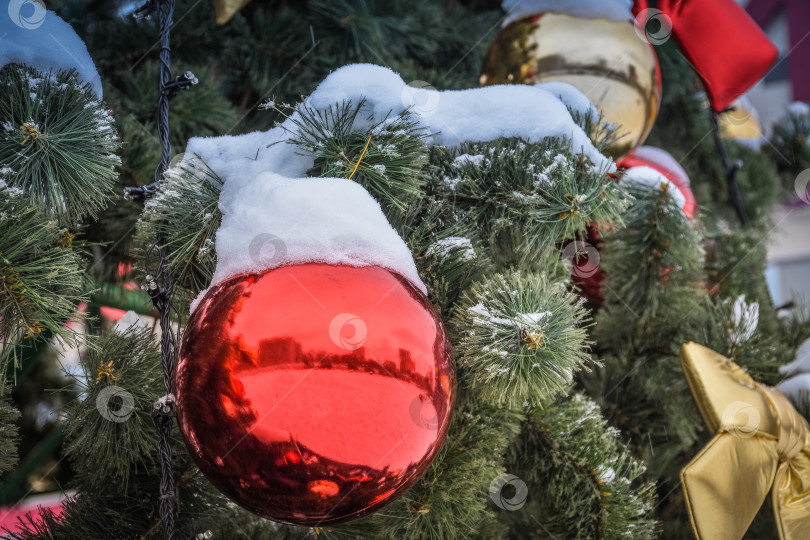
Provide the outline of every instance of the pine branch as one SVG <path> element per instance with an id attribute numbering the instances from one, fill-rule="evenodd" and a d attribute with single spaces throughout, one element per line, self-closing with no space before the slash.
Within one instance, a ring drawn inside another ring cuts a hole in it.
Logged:
<path id="1" fill-rule="evenodd" d="M 773 124 L 773 132 L 768 145 L 764 145 L 764 150 L 778 169 L 783 179 L 782 185 L 784 190 L 790 192 L 794 192 L 796 177 L 803 171 L 810 168 L 810 111 L 793 110 L 788 112 L 782 121 Z"/>
<path id="2" fill-rule="evenodd" d="M 477 534 L 484 534 L 483 538 L 498 538 L 503 536 L 504 528 L 493 519 L 494 515 L 488 504 L 487 490 L 493 479 L 503 473 L 502 456 L 508 444 L 518 432 L 521 415 L 502 410 L 485 408 L 466 402 L 458 405 L 448 438 L 436 459 L 420 482 L 399 499 L 368 518 L 324 531 L 326 538 L 338 540 L 357 538 L 392 538 L 412 540 L 436 540 L 469 538 Z"/>
<path id="3" fill-rule="evenodd" d="M 19 188 L 7 188 L 0 182 L 0 340 L 2 344 L 3 370 L 11 357 L 16 357 L 16 348 L 43 333 L 60 336 L 68 343 L 73 343 L 72 334 L 65 326 L 65 322 L 73 315 L 79 302 L 85 299 L 83 272 L 80 256 L 71 247 L 73 236 L 55 221 L 47 218 L 35 208 L 30 206 Z"/>
<path id="4" fill-rule="evenodd" d="M 448 218 L 466 225 L 470 237 L 477 236 L 489 252 L 494 261 L 500 265 L 518 264 L 527 257 L 541 252 L 549 246 L 584 233 L 590 222 L 619 222 L 626 203 L 622 190 L 605 174 L 592 172 L 584 156 L 572 154 L 563 140 L 549 140 L 536 144 L 527 144 L 516 138 L 485 143 L 462 144 L 457 151 L 433 147 L 431 159 L 434 168 L 432 189 L 447 202 Z"/>
<path id="5" fill-rule="evenodd" d="M 83 397 L 70 403 L 66 410 L 65 436 L 66 440 L 64 451 L 77 473 L 84 491 L 90 493 L 104 485 L 114 484 L 124 491 L 127 487 L 126 482 L 136 472 L 154 464 L 156 437 L 152 423 L 152 405 L 160 391 L 160 358 L 157 345 L 148 329 L 131 328 L 122 334 L 110 333 L 102 337 L 96 348 L 87 351 L 81 359 L 82 376 L 75 378 Z"/>
<path id="6" fill-rule="evenodd" d="M 603 283 L 604 307 L 597 316 L 597 324 L 594 335 L 601 348 L 615 350 L 669 351 L 674 337 L 683 323 L 696 308 L 703 306 L 708 295 L 702 285 L 703 249 L 700 236 L 694 225 L 689 222 L 666 192 L 656 187 L 630 185 L 627 190 L 635 200 L 623 217 L 626 226 L 606 234 L 601 256 L 601 266 L 607 276 Z"/>
<path id="7" fill-rule="evenodd" d="M 526 404 L 538 405 L 553 399 L 569 387 L 576 371 L 590 368 L 591 359 L 587 352 L 590 343 L 587 337 L 587 315 L 581 298 L 567 291 L 562 283 L 552 283 L 546 275 L 512 272 L 505 274 L 494 274 L 473 285 L 463 296 L 450 325 L 457 358 L 460 382 L 484 402 L 518 409 Z"/>
<path id="8" fill-rule="evenodd" d="M 424 169 L 427 161 L 426 132 L 407 111 L 392 117 L 376 118 L 366 105 L 366 101 L 362 99 L 356 104 L 346 102 L 321 110 L 301 103 L 289 117 L 297 128 L 289 142 L 314 155 L 316 160 L 313 169 L 307 172 L 310 176 L 351 178 L 369 191 L 381 204 L 389 220 L 396 227 L 402 223 L 405 212 L 421 198 L 426 176 Z"/>
<path id="9" fill-rule="evenodd" d="M 218 205 L 222 181 L 198 156 L 185 155 L 184 159 L 166 171 L 161 189 L 156 196 L 149 200 L 139 221 L 136 239 L 140 245 L 151 246 L 159 230 L 164 232 L 167 239 L 169 251 L 168 263 L 176 287 L 185 289 L 188 301 L 208 286 L 216 266 L 215 235 L 223 217 Z M 156 253 L 151 254 L 151 267 L 146 266 L 146 249 L 139 253 L 144 264 L 143 271 L 153 273 L 157 264 Z"/>
<path id="10" fill-rule="evenodd" d="M 560 400 L 542 411 L 530 414 L 520 436 L 507 452 L 507 469 L 528 485 L 528 496 L 524 507 L 515 511 L 499 513 L 510 523 L 513 533 L 522 538 L 611 539 L 627 538 L 644 539 L 657 537 L 657 525 L 651 517 L 654 485 L 643 477 L 645 466 L 632 456 L 619 440 L 617 430 L 607 426 L 596 403 L 578 393 L 568 399 Z"/>
<path id="11" fill-rule="evenodd" d="M 120 147 L 110 113 L 95 96 L 89 84 L 79 84 L 75 72 L 41 73 L 35 69 L 11 64 L 0 69 L 0 84 L 4 89 L 4 98 L 0 103 L 0 177 L 8 185 L 22 190 L 34 206 L 68 226 L 85 216 L 94 216 L 105 207 L 112 195 L 119 158 L 113 153 Z"/>

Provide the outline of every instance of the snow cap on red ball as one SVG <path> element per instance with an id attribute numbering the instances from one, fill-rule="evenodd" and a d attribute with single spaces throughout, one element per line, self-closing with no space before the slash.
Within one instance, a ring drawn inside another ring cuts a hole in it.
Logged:
<path id="1" fill-rule="evenodd" d="M 332 178 L 288 178 L 272 173 L 265 173 L 246 181 L 225 183 L 220 201 L 223 217 L 216 238 L 217 265 L 211 287 L 237 274 L 258 272 L 283 266 L 315 262 L 358 267 L 379 266 L 397 272 L 423 292 L 427 290 L 420 279 L 410 249 L 388 222 L 377 201 L 360 185 L 348 179 Z M 206 295 L 204 290 L 197 299 Z"/>
<path id="2" fill-rule="evenodd" d="M 690 186 L 690 180 L 686 172 L 672 155 L 662 149 L 651 146 L 641 146 L 619 162 L 617 166 L 632 170 L 642 168 L 652 169 L 659 174 L 657 176 L 647 172 L 637 170 L 631 174 L 631 178 L 635 177 L 636 181 L 643 178 L 645 183 L 652 183 L 662 180 L 657 177 L 662 176 L 665 183 L 672 183 L 679 193 L 674 198 L 687 217 L 692 218 L 698 207 Z"/>
<path id="3" fill-rule="evenodd" d="M 0 67 L 10 64 L 20 64 L 34 67 L 43 74 L 63 70 L 76 69 L 79 80 L 83 83 L 89 83 L 97 96 L 102 99 L 102 87 L 100 78 L 84 43 L 69 24 L 47 9 L 41 0 L 9 0 L 5 10 L 0 7 Z"/>

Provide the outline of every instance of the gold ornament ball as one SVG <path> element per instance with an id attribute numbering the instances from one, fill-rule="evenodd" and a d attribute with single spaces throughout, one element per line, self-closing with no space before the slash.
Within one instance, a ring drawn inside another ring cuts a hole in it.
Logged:
<path id="1" fill-rule="evenodd" d="M 764 135 L 764 129 L 750 100 L 746 96 L 736 100 L 730 105 L 729 109 L 718 115 L 718 126 L 720 130 L 721 137 L 732 140 L 745 141 L 760 141 Z"/>
<path id="2" fill-rule="evenodd" d="M 658 112 L 661 96 L 660 73 L 657 60 L 651 44 L 636 29 L 632 20 L 620 21 L 597 18 L 586 18 L 550 12 L 513 21 L 501 31 L 487 53 L 479 82 L 481 86 L 501 84 L 533 84 L 551 81 L 565 82 L 574 86 L 590 99 L 602 113 L 604 122 L 618 124 L 617 139 L 606 152 L 615 159 L 623 157 L 642 144 L 650 132 Z"/>

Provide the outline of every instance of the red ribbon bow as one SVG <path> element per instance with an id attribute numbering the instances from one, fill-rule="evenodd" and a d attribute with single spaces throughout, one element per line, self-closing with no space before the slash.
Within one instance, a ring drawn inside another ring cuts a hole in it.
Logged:
<path id="1" fill-rule="evenodd" d="M 703 82 L 713 109 L 717 112 L 721 112 L 765 75 L 778 57 L 778 51 L 746 11 L 733 0 L 659 0 L 657 11 L 649 8 L 648 0 L 635 0 L 634 15 L 647 32 L 651 31 L 646 25 L 656 18 L 662 26 L 662 30 L 653 30 L 657 34 L 666 31 L 670 25 L 673 36 L 679 48 Z"/>

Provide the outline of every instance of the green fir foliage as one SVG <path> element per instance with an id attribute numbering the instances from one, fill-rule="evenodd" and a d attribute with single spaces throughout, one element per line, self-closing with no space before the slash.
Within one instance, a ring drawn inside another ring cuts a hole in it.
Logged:
<path id="1" fill-rule="evenodd" d="M 290 117 L 296 128 L 292 133 L 289 142 L 316 157 L 314 167 L 308 172 L 310 176 L 351 178 L 369 191 L 387 211 L 387 217 L 396 226 L 402 222 L 404 212 L 419 200 L 426 177 L 424 167 L 427 160 L 427 147 L 423 140 L 426 135 L 425 131 L 407 111 L 392 117 L 375 118 L 366 105 L 365 99 L 355 104 L 346 102 L 331 106 L 324 110 L 316 109 L 305 104 L 298 105 Z M 359 129 L 358 124 L 366 125 L 366 129 Z"/>
<path id="2" fill-rule="evenodd" d="M 518 139 L 505 139 L 486 143 L 462 144 L 459 149 L 433 148 L 431 161 L 434 166 L 433 187 L 438 195 L 447 201 L 447 218 L 463 223 L 471 235 L 476 234 L 498 265 L 513 265 L 538 256 L 550 246 L 584 233 L 590 222 L 618 222 L 625 203 L 622 191 L 603 172 L 593 171 L 587 158 L 571 152 L 564 140 L 548 139 L 536 144 L 528 144 Z"/>
<path id="3" fill-rule="evenodd" d="M 542 404 L 563 392 L 572 382 L 574 373 L 591 365 L 586 328 L 587 316 L 583 300 L 567 291 L 563 283 L 550 283 L 545 275 L 512 273 L 494 274 L 473 285 L 463 297 L 451 323 L 460 380 L 484 402 L 511 408 Z"/>
<path id="4" fill-rule="evenodd" d="M 57 335 L 72 343 L 72 334 L 64 324 L 74 313 L 80 301 L 86 298 L 84 287 L 84 270 L 80 255 L 71 247 L 74 236 L 54 219 L 47 217 L 35 207 L 30 206 L 21 189 L 8 187 L 0 181 L 0 341 L 2 345 L 3 369 L 7 367 L 6 362 L 17 353 L 16 346 L 29 344 L 40 335 Z"/>
<path id="5" fill-rule="evenodd" d="M 79 83 L 74 72 L 42 73 L 33 68 L 10 64 L 0 69 L 0 87 L 4 88 L 4 96 L 0 103 L 0 177 L 8 185 L 22 190 L 34 206 L 69 227 L 84 216 L 94 216 L 107 205 L 112 196 L 119 159 L 114 153 L 119 145 L 111 114 L 94 94 L 89 84 Z"/>
<path id="6" fill-rule="evenodd" d="M 209 285 L 216 265 L 216 254 L 214 246 L 215 234 L 221 222 L 221 213 L 218 202 L 223 181 L 197 156 L 185 153 L 173 167 L 166 171 L 159 193 L 149 200 L 138 224 L 137 242 L 142 248 L 141 253 L 145 272 L 155 272 L 157 265 L 158 254 L 154 244 L 158 231 L 166 234 L 169 256 L 169 265 L 177 287 L 183 290 L 188 302 Z M 148 254 L 150 264 L 145 263 Z"/>
<path id="7" fill-rule="evenodd" d="M 159 351 L 149 329 L 130 328 L 123 333 L 112 332 L 102 337 L 96 348 L 86 351 L 81 360 L 81 375 L 74 378 L 82 397 L 71 402 L 67 409 L 67 421 L 65 425 L 66 443 L 64 451 L 82 478 L 84 489 L 96 490 L 111 482 L 125 487 L 126 480 L 156 460 L 154 426 L 151 419 L 152 405 L 161 388 L 161 365 Z"/>
<path id="8" fill-rule="evenodd" d="M 795 188 L 795 182 L 799 174 L 810 168 L 810 109 L 802 110 L 796 110 L 788 111 L 783 120 L 773 126 L 773 131 L 768 144 L 764 149 L 776 165 L 783 179 L 783 188 L 789 192 L 793 192 Z"/>
<path id="9" fill-rule="evenodd" d="M 703 250 L 695 222 L 689 222 L 664 189 L 632 184 L 627 188 L 634 201 L 623 217 L 626 227 L 616 229 L 607 235 L 601 251 L 601 267 L 606 275 L 602 288 L 605 300 L 604 307 L 598 314 L 595 336 L 601 348 L 625 347 L 629 344 L 637 348 L 650 348 L 650 340 L 668 344 L 684 318 L 695 308 L 705 295 L 701 282 L 703 263 Z"/>
<path id="10" fill-rule="evenodd" d="M 644 477 L 645 467 L 622 443 L 618 430 L 608 427 L 597 404 L 581 394 L 576 394 L 571 398 L 554 403 L 539 414 L 530 414 L 520 434 L 507 453 L 507 469 L 527 486 L 525 508 L 510 511 L 510 506 L 500 512 L 510 524 L 510 538 L 548 539 L 552 538 L 579 539 L 643 539 L 655 537 L 657 526 L 652 516 L 654 485 Z M 497 495 L 509 502 L 505 485 Z M 512 501 L 519 496 L 516 488 Z"/>

